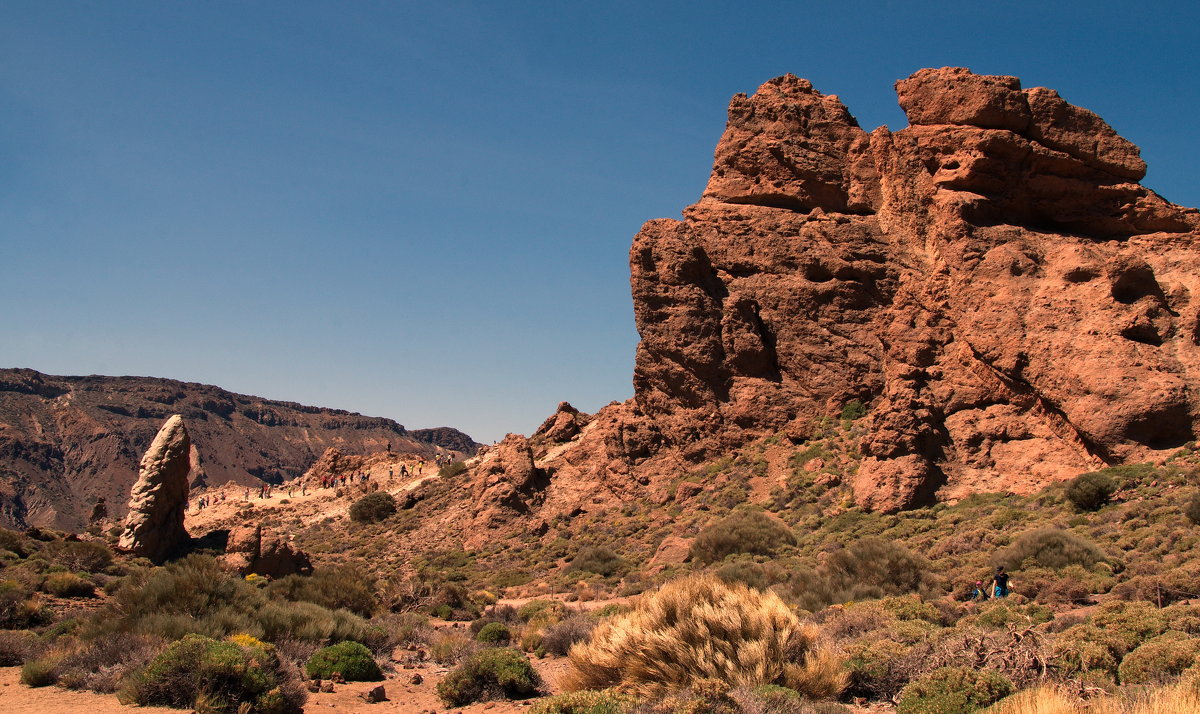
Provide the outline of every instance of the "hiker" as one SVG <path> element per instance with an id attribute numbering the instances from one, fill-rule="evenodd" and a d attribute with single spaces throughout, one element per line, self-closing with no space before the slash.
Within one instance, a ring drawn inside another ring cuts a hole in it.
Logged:
<path id="1" fill-rule="evenodd" d="M 987 599 L 987 594 L 984 589 L 982 581 L 978 580 L 975 583 L 973 588 L 970 592 L 969 600 L 974 601 L 981 601 Z"/>
<path id="2" fill-rule="evenodd" d="M 992 586 L 993 598 L 1000 598 L 1007 597 L 1009 593 L 1009 576 L 1005 571 L 1004 566 L 998 566 L 992 581 Z"/>

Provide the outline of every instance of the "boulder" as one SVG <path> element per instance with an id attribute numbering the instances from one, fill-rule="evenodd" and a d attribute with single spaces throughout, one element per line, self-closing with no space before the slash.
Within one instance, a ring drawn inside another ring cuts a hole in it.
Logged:
<path id="1" fill-rule="evenodd" d="M 277 534 L 261 525 L 234 528 L 229 533 L 224 560 L 226 566 L 242 575 L 253 573 L 275 578 L 296 574 L 301 575 L 312 575 L 313 568 L 310 558 L 304 551 L 297 549 Z"/>

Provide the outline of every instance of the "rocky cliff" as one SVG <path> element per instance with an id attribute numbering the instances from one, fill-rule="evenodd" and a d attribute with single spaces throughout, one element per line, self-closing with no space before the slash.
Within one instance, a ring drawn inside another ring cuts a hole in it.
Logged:
<path id="1" fill-rule="evenodd" d="M 501 505 L 515 512 L 538 506 L 544 518 L 619 501 L 706 459 L 772 434 L 800 443 L 819 421 L 856 399 L 868 405 L 861 463 L 852 487 L 860 506 L 890 511 L 979 491 L 1028 491 L 1103 465 L 1159 460 L 1196 436 L 1200 404 L 1200 213 L 1171 204 L 1139 183 L 1146 170 L 1137 148 L 1098 117 L 1044 88 L 1023 89 L 1018 79 L 946 68 L 920 71 L 895 85 L 910 126 L 865 132 L 839 100 L 791 74 L 770 80 L 752 96 L 734 96 L 707 188 L 680 220 L 652 220 L 635 236 L 630 257 L 632 294 L 639 333 L 633 399 L 588 417 L 563 408 L 531 439 L 535 468 L 550 478 L 528 480 L 479 510 L 482 527 Z M 523 445 L 506 442 L 483 463 L 516 462 L 528 467 Z"/>
<path id="2" fill-rule="evenodd" d="M 179 414 L 185 419 L 192 443 L 192 482 L 198 485 L 275 483 L 301 475 L 329 446 L 351 454 L 365 454 L 387 449 L 430 456 L 442 449 L 473 454 L 476 444 L 455 429 L 408 430 L 391 420 L 231 393 L 213 386 L 162 379 L 133 377 L 55 377 L 24 369 L 0 369 L 0 525 L 21 526 L 31 524 L 79 530 L 86 526 L 95 501 L 104 497 L 110 516 L 121 518 L 138 473 L 138 460 L 168 415 Z"/>

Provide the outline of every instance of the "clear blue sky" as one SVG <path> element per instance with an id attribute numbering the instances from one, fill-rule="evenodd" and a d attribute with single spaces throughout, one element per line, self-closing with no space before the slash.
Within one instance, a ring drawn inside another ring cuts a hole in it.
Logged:
<path id="1" fill-rule="evenodd" d="M 528 433 L 563 399 L 589 411 L 628 396 L 636 338 L 628 289 L 627 249 L 645 219 L 678 215 L 703 189 L 730 96 L 789 71 L 842 98 L 865 128 L 904 126 L 891 83 L 924 66 L 960 65 L 1057 89 L 1070 101 L 1095 110 L 1140 147 L 1151 168 L 1145 183 L 1179 204 L 1199 205 L 1200 11 L 1192 2 L 491 2 L 168 2 L 3 0 L 0 17 L 0 366 L 25 366 L 56 374 L 150 375 L 213 383 L 236 391 L 395 418 L 411 428 L 450 424 L 488 442 L 510 431 Z"/>

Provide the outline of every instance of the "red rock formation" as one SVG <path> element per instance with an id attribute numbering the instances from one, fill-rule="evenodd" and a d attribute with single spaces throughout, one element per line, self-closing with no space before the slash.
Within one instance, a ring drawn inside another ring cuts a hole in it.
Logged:
<path id="1" fill-rule="evenodd" d="M 705 194 L 677 220 L 650 220 L 634 239 L 630 259 L 635 318 L 641 337 L 634 374 L 635 397 L 582 423 L 561 411 L 532 438 L 538 467 L 550 475 L 543 511 L 559 513 L 635 493 L 640 485 L 679 474 L 678 468 L 774 433 L 803 440 L 817 417 L 835 415 L 853 398 L 868 404 L 863 461 L 853 484 L 860 505 L 890 511 L 978 491 L 1029 490 L 1103 465 L 1159 459 L 1197 435 L 1200 387 L 1200 213 L 1168 203 L 1138 182 L 1146 171 L 1137 149 L 1094 114 L 1043 88 L 1023 90 L 1018 80 L 948 68 L 920 71 L 896 85 L 910 127 L 865 133 L 839 100 L 790 75 L 768 81 L 753 96 L 735 95 Z"/>
<path id="2" fill-rule="evenodd" d="M 257 574 L 275 578 L 296 574 L 311 575 L 313 568 L 310 558 L 304 551 L 297 549 L 273 531 L 266 529 L 261 525 L 245 526 L 229 531 L 224 561 L 228 567 L 242 575 Z"/>

